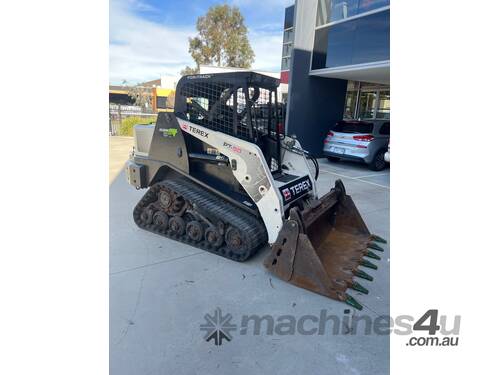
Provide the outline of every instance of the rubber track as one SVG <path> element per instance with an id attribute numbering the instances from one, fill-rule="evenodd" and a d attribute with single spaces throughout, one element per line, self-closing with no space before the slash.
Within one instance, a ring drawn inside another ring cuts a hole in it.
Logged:
<path id="1" fill-rule="evenodd" d="M 168 238 L 185 243 L 190 245 L 236 261 L 245 261 L 255 254 L 260 248 L 268 242 L 267 231 L 262 221 L 258 218 L 244 211 L 240 208 L 228 202 L 188 180 L 183 178 L 166 180 L 157 183 L 150 188 L 136 206 L 133 214 L 135 223 L 141 228 Z M 181 195 L 194 206 L 199 208 L 201 212 L 208 212 L 219 221 L 223 222 L 226 228 L 230 225 L 238 229 L 244 237 L 245 242 L 249 245 L 246 252 L 242 254 L 236 254 L 226 247 L 225 242 L 218 249 L 211 245 L 203 239 L 199 242 L 195 242 L 189 238 L 186 234 L 179 236 L 167 229 L 162 230 L 153 224 L 147 224 L 142 222 L 140 218 L 142 210 L 157 200 L 157 193 L 160 191 L 161 187 L 165 187 Z"/>

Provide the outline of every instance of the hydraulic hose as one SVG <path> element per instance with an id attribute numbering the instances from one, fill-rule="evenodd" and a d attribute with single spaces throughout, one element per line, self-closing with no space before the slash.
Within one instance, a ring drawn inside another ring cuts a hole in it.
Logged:
<path id="1" fill-rule="evenodd" d="M 307 159 L 310 159 L 313 163 L 315 167 L 315 175 L 314 179 L 317 180 L 319 176 L 319 165 L 317 159 L 308 152 L 304 150 L 305 154 Z"/>

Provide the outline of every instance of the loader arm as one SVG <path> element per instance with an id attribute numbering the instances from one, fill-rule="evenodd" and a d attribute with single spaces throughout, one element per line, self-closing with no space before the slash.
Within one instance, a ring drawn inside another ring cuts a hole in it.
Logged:
<path id="1" fill-rule="evenodd" d="M 269 243 L 274 243 L 283 224 L 283 204 L 278 191 L 273 182 L 273 177 L 270 172 L 261 149 L 257 145 L 228 135 L 223 133 L 211 130 L 182 119 L 178 118 L 181 130 L 217 149 L 230 160 L 233 174 L 246 192 L 255 203 L 258 208 L 267 230 Z"/>

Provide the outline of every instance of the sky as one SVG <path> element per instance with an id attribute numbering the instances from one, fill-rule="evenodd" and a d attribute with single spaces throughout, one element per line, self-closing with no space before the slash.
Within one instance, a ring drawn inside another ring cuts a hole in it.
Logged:
<path id="1" fill-rule="evenodd" d="M 285 7 L 293 4 L 294 0 L 127 0 L 110 0 L 109 78 L 111 84 L 120 84 L 124 81 L 131 84 L 157 79 L 164 75 L 177 75 L 187 65 L 194 67 L 194 62 L 188 51 L 188 38 L 196 35 L 196 19 L 207 12 L 210 6 L 225 3 L 239 7 L 249 31 L 248 37 L 255 54 L 255 60 L 252 66 L 253 69 L 276 72 L 280 70 L 283 26 Z"/>

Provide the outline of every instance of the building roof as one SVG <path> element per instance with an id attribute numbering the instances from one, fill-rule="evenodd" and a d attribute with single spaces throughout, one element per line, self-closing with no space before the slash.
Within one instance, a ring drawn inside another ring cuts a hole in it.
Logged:
<path id="1" fill-rule="evenodd" d="M 126 86 L 116 85 L 109 85 L 109 93 L 120 94 L 128 94 L 129 90 L 130 89 Z"/>
<path id="2" fill-rule="evenodd" d="M 161 79 L 157 79 L 155 80 L 149 81 L 138 84 L 138 86 L 148 87 L 152 87 L 161 86 Z"/>

